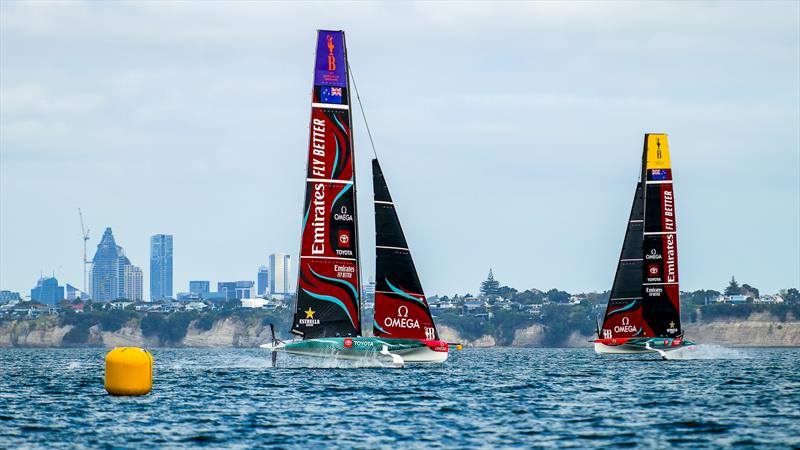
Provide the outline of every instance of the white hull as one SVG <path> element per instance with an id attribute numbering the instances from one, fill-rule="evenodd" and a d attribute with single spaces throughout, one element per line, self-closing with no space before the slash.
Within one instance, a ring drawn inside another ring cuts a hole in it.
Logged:
<path id="1" fill-rule="evenodd" d="M 609 346 L 604 344 L 595 342 L 594 345 L 594 351 L 598 354 L 636 354 L 653 353 L 657 353 L 657 351 L 653 349 L 649 349 L 640 347 L 630 346 L 622 344 L 622 345 Z"/>
<path id="2" fill-rule="evenodd" d="M 426 347 L 422 347 L 403 351 L 396 351 L 395 353 L 400 355 L 406 363 L 441 363 L 447 360 L 449 353 L 447 352 L 438 352 Z"/>
<path id="3" fill-rule="evenodd" d="M 357 349 L 347 350 L 339 350 L 334 352 L 312 348 L 287 348 L 285 343 L 281 343 L 274 346 L 271 344 L 264 344 L 259 347 L 271 351 L 310 357 L 325 358 L 356 361 L 368 358 L 373 358 L 381 354 L 388 355 L 398 355 L 402 358 L 402 362 L 395 360 L 396 363 L 426 364 L 427 363 L 442 363 L 447 360 L 449 353 L 435 351 L 428 347 L 419 347 L 407 349 L 393 350 L 389 353 L 377 352 L 365 352 Z"/>

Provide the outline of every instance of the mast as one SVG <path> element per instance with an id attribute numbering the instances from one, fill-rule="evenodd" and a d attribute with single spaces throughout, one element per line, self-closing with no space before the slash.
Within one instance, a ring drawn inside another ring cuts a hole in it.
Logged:
<path id="1" fill-rule="evenodd" d="M 373 333 L 379 337 L 402 338 L 429 340 L 438 340 L 438 335 L 406 240 L 382 171 L 378 159 L 372 159 L 376 240 L 376 276 L 375 309 L 373 325 Z"/>
<path id="2" fill-rule="evenodd" d="M 677 228 L 675 214 L 675 202 L 669 148 L 666 134 L 646 134 L 644 146 L 644 168 L 643 172 L 644 194 L 644 206 L 643 255 L 645 261 L 642 282 L 642 294 L 643 298 L 642 317 L 647 328 L 657 337 L 677 337 L 682 335 L 680 320 L 677 241 Z"/>
<path id="3" fill-rule="evenodd" d="M 297 289 L 297 298 L 291 331 L 307 339 L 311 338 L 361 335 L 360 314 L 360 283 L 353 141 L 351 129 L 349 82 L 348 78 L 344 31 L 318 30 L 311 112 L 309 144 Z"/>

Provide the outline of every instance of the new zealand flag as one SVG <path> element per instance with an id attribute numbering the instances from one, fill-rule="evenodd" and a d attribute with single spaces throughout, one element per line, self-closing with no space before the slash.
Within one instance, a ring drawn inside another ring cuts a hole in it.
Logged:
<path id="1" fill-rule="evenodd" d="M 320 97 L 322 103 L 327 103 L 342 104 L 342 87 L 321 87 Z"/>
<path id="2" fill-rule="evenodd" d="M 667 170 L 663 169 L 651 169 L 650 172 L 650 180 L 656 181 L 661 180 L 667 180 L 668 178 L 668 174 Z"/>

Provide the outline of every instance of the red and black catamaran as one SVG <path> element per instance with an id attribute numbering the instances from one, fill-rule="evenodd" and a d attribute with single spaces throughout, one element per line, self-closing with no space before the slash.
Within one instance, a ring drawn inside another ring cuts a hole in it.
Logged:
<path id="1" fill-rule="evenodd" d="M 318 30 L 304 205 L 296 305 L 291 331 L 301 339 L 289 342 L 277 341 L 263 347 L 282 352 L 311 356 L 352 359 L 383 355 L 399 365 L 405 362 L 441 362 L 447 359 L 448 343 L 440 341 L 384 177 L 377 159 L 372 162 L 375 197 L 376 243 L 376 287 L 374 337 L 363 337 L 361 326 L 361 292 L 356 185 L 351 115 L 350 88 L 344 31 Z"/>
<path id="2" fill-rule="evenodd" d="M 598 339 L 593 342 L 596 353 L 628 353 L 657 352 L 663 354 L 667 351 L 694 344 L 683 339 L 680 316 L 677 240 L 677 228 L 675 216 L 675 203 L 669 149 L 666 134 L 645 134 L 640 178 L 637 184 L 628 224 L 614 281 L 602 326 L 598 331 Z"/>

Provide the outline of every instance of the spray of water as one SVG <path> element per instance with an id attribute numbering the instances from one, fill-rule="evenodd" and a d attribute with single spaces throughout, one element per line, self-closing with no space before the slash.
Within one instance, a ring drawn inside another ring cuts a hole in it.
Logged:
<path id="1" fill-rule="evenodd" d="M 705 344 L 703 345 L 694 345 L 681 348 L 667 352 L 666 358 L 672 360 L 701 360 L 705 359 L 709 360 L 730 359 L 746 359 L 750 357 L 746 352 L 739 350 L 711 344 Z"/>
<path id="2" fill-rule="evenodd" d="M 398 368 L 389 358 L 376 352 L 369 352 L 362 357 L 354 360 L 337 358 L 333 351 L 320 357 L 313 357 L 307 356 L 291 355 L 280 353 L 277 362 L 277 367 L 282 368 L 342 369 L 363 368 Z"/>

